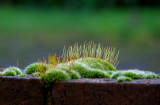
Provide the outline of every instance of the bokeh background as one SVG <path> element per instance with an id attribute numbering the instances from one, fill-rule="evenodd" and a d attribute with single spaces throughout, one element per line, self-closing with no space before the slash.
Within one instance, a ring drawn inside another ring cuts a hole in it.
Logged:
<path id="1" fill-rule="evenodd" d="M 91 40 L 96 42 L 101 43 L 105 46 L 116 47 L 120 52 L 119 58 L 120 62 L 117 68 L 120 69 L 133 69 L 150 70 L 160 74 L 160 1 L 156 0 L 1 0 L 0 3 L 0 68 L 4 68 L 10 66 L 17 66 L 17 59 L 19 62 L 19 67 L 23 69 L 28 65 L 33 62 L 37 62 L 38 58 L 47 57 L 49 53 L 56 53 L 61 55 L 62 51 L 64 45 L 68 46 L 73 44 L 76 42 L 82 43 L 87 40 Z"/>

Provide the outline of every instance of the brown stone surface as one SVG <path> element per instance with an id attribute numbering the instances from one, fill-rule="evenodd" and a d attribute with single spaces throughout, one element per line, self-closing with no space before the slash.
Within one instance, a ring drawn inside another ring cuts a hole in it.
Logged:
<path id="1" fill-rule="evenodd" d="M 12 77 L 10 76 L 6 77 L 2 76 L 4 77 L 0 77 L 0 105 L 44 105 L 44 99 L 42 86 L 39 80 L 40 79 L 34 78 L 30 79 L 28 78 Z"/>
<path id="2" fill-rule="evenodd" d="M 16 77 L 10 76 L 4 77 L 6 76 L 0 76 L 0 105 L 50 105 L 47 100 L 51 100 L 55 103 L 52 105 L 160 105 L 160 79 L 140 80 L 134 80 L 133 82 L 129 82 L 117 83 L 116 80 L 110 79 L 84 79 L 72 80 L 64 82 L 58 82 L 54 83 L 53 88 L 48 90 L 44 89 L 38 78 L 34 78 L 30 76 L 28 76 L 25 78 Z M 49 98 L 52 97 L 52 99 L 46 99 Z"/>
<path id="3" fill-rule="evenodd" d="M 133 82 L 129 82 L 117 83 L 116 80 L 98 79 L 82 79 L 78 80 L 73 80 L 65 82 L 56 82 L 53 87 L 53 92 L 52 97 L 54 100 L 55 105 L 160 105 L 160 79 L 142 80 L 134 80 Z"/>

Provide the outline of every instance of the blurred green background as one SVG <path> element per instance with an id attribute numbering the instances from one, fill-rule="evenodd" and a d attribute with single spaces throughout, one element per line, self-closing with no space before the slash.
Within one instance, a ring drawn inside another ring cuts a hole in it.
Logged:
<path id="1" fill-rule="evenodd" d="M 49 53 L 56 53 L 61 55 L 62 51 L 64 45 L 68 46 L 73 44 L 76 42 L 82 43 L 87 40 L 88 41 L 92 40 L 98 43 L 100 42 L 105 46 L 117 47 L 120 52 L 119 58 L 120 62 L 117 68 L 120 69 L 132 69 L 151 70 L 157 73 L 160 73 L 160 16 L 160 1 L 154 0 L 1 0 L 0 3 L 0 68 L 8 67 L 17 65 L 17 60 L 19 60 L 19 67 L 23 69 L 26 66 L 33 62 L 37 62 L 38 58 L 47 57 Z"/>

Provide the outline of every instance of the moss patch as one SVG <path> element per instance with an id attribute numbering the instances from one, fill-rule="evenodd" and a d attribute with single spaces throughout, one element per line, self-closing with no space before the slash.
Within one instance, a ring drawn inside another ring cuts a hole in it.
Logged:
<path id="1" fill-rule="evenodd" d="M 24 74 L 20 74 L 22 75 L 19 75 L 19 77 L 26 77 L 28 75 Z"/>
<path id="2" fill-rule="evenodd" d="M 16 72 L 11 70 L 5 70 L 3 73 L 4 76 L 16 76 Z"/>
<path id="3" fill-rule="evenodd" d="M 15 71 L 17 75 L 23 74 L 22 73 L 22 72 L 19 68 L 15 67 L 10 67 L 5 70 L 14 71 Z"/>
<path id="4" fill-rule="evenodd" d="M 117 78 L 122 76 L 125 77 L 130 77 L 132 79 L 151 79 L 156 77 L 156 74 L 152 72 L 146 71 L 142 71 L 135 69 L 136 70 L 132 70 L 120 71 L 116 71 L 111 74 L 111 77 L 112 79 Z"/>
<path id="5" fill-rule="evenodd" d="M 122 77 L 118 77 L 117 80 L 117 82 L 121 82 L 128 81 L 132 81 L 132 78 L 128 77 L 120 76 Z"/>
<path id="6" fill-rule="evenodd" d="M 25 68 L 26 75 L 27 74 L 31 74 L 36 72 L 37 71 L 41 69 L 46 70 L 47 70 L 47 66 L 44 64 L 38 63 L 35 63 L 31 64 Z"/>

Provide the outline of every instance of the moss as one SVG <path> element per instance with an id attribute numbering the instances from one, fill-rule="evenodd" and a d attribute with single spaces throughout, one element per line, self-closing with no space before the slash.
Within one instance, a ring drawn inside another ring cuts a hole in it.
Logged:
<path id="1" fill-rule="evenodd" d="M 38 72 L 33 72 L 35 73 L 30 74 L 35 77 L 39 77 L 40 75 L 40 73 Z"/>
<path id="2" fill-rule="evenodd" d="M 3 73 L 3 75 L 8 76 L 16 76 L 16 72 L 11 70 L 5 70 Z"/>
<path id="3" fill-rule="evenodd" d="M 5 70 L 8 70 L 15 71 L 17 75 L 23 74 L 22 73 L 22 72 L 19 68 L 15 67 L 10 67 Z"/>
<path id="4" fill-rule="evenodd" d="M 148 79 L 155 78 L 156 77 L 155 73 L 150 72 L 146 71 L 141 71 L 136 69 L 134 70 L 123 71 L 122 75 L 124 76 L 131 77 L 133 79 Z"/>
<path id="5" fill-rule="evenodd" d="M 62 70 L 68 73 L 71 79 L 77 79 L 81 78 L 80 74 L 77 72 L 73 70 L 71 70 L 68 68 L 70 67 L 65 64 L 60 64 L 54 69 Z"/>
<path id="6" fill-rule="evenodd" d="M 105 78 L 110 78 L 110 76 L 107 72 L 105 75 Z"/>
<path id="7" fill-rule="evenodd" d="M 67 73 L 63 71 L 59 70 L 52 69 L 52 70 L 47 71 L 45 74 L 40 76 L 40 79 L 45 81 L 46 83 L 50 83 L 56 81 L 65 81 L 70 79 Z"/>
<path id="8" fill-rule="evenodd" d="M 142 71 L 135 69 L 136 70 L 132 70 L 120 71 L 113 72 L 113 74 L 111 76 L 112 79 L 116 78 L 120 76 L 129 77 L 133 79 L 148 79 L 155 78 L 156 77 L 155 73 L 150 72 Z"/>
<path id="9" fill-rule="evenodd" d="M 145 78 L 148 79 L 156 78 L 156 75 L 154 73 L 150 72 L 145 72 Z"/>
<path id="10" fill-rule="evenodd" d="M 128 81 L 132 81 L 132 78 L 128 77 L 121 76 L 117 78 L 117 82 L 121 82 Z"/>
<path id="11" fill-rule="evenodd" d="M 80 79 L 81 77 L 79 73 L 73 70 L 69 70 L 71 71 L 69 72 L 68 73 L 71 79 Z"/>
<path id="12" fill-rule="evenodd" d="M 122 76 L 131 77 L 129 78 L 135 79 L 139 79 L 144 78 L 142 77 L 144 76 L 139 73 L 134 72 L 130 71 L 124 71 L 126 72 L 122 72 Z"/>
<path id="13" fill-rule="evenodd" d="M 27 66 L 25 70 L 26 74 L 30 74 L 34 73 L 38 71 L 38 69 L 42 69 L 42 68 L 46 71 L 47 70 L 47 66 L 45 64 L 37 63 L 32 63 L 34 64 L 29 64 L 31 65 Z"/>
<path id="14" fill-rule="evenodd" d="M 110 71 L 110 70 L 115 71 L 116 69 L 113 65 L 108 63 L 107 61 L 97 58 L 93 58 L 87 57 L 89 58 L 79 59 L 76 61 L 86 64 L 87 66 L 91 68 L 103 70 Z"/>
<path id="15" fill-rule="evenodd" d="M 112 79 L 116 78 L 121 75 L 121 72 L 119 71 L 115 72 L 113 72 L 111 76 L 111 80 Z"/>
<path id="16" fill-rule="evenodd" d="M 2 73 L 0 73 L 0 76 L 4 74 Z"/>
<path id="17" fill-rule="evenodd" d="M 105 72 L 103 71 L 90 68 L 87 67 L 80 63 L 75 63 L 77 62 L 73 63 L 72 62 L 71 68 L 76 71 L 84 78 L 105 78 L 106 76 Z"/>
<path id="18" fill-rule="evenodd" d="M 156 78 L 160 78 L 160 76 L 156 76 Z"/>
<path id="19" fill-rule="evenodd" d="M 107 71 L 107 74 L 112 75 L 113 73 L 113 71 Z"/>
<path id="20" fill-rule="evenodd" d="M 114 67 L 106 62 L 106 61 L 96 58 L 82 58 L 84 59 L 80 58 L 82 59 L 72 60 L 72 61 L 60 64 L 58 64 L 55 68 L 55 69 L 62 70 L 68 73 L 71 79 L 77 79 L 81 77 L 84 78 L 110 78 L 110 74 L 108 74 L 112 72 L 104 72 L 107 71 L 114 71 L 116 70 L 115 67 Z"/>
<path id="21" fill-rule="evenodd" d="M 28 75 L 24 74 L 20 74 L 19 77 L 26 77 Z"/>

